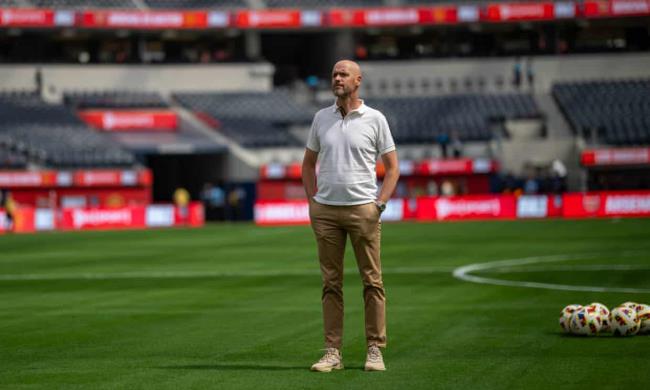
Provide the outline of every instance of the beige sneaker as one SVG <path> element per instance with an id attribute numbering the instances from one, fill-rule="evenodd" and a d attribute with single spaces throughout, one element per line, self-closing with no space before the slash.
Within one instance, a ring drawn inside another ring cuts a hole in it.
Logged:
<path id="1" fill-rule="evenodd" d="M 365 371 L 385 371 L 386 369 L 384 364 L 383 357 L 381 351 L 379 347 L 375 345 L 370 345 L 368 349 L 367 357 L 365 365 Z"/>
<path id="2" fill-rule="evenodd" d="M 338 349 L 334 348 L 327 348 L 325 354 L 318 362 L 311 366 L 311 371 L 326 372 L 330 372 L 334 369 L 343 369 L 342 356 Z"/>

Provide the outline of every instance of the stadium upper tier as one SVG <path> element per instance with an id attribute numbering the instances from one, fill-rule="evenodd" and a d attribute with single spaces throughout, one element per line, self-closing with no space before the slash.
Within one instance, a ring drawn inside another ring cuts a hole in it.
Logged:
<path id="1" fill-rule="evenodd" d="M 110 109 L 129 108 L 163 108 L 169 106 L 158 93 L 152 92 L 111 91 L 83 92 L 72 92 L 64 94 L 64 100 L 66 105 L 81 109 L 90 108 L 106 108 Z"/>
<path id="2" fill-rule="evenodd" d="M 91 130 L 78 119 L 73 112 L 64 106 L 45 103 L 35 94 L 2 94 L 0 98 L 0 133 L 3 137 L 8 148 L 23 155 L 30 160 L 44 165 L 61 168 L 84 167 L 113 167 L 132 166 L 135 162 L 134 156 L 121 148 L 118 144 L 105 135 Z"/>
<path id="3" fill-rule="evenodd" d="M 559 83 L 553 86 L 552 93 L 568 121 L 576 133 L 589 138 L 593 137 L 594 130 L 597 138 L 596 142 L 618 145 L 650 144 L 650 78 L 641 80 L 613 81 L 594 81 Z"/>

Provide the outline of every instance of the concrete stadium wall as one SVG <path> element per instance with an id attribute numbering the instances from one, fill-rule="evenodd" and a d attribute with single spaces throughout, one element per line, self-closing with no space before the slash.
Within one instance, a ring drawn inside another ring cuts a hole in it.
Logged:
<path id="1" fill-rule="evenodd" d="M 194 65 L 158 65 L 154 66 L 124 65 L 8 65 L 0 66 L 0 90 L 25 89 L 32 89 L 36 88 L 35 73 L 39 67 L 42 71 L 42 77 L 45 95 L 57 95 L 64 91 L 108 90 L 158 91 L 164 94 L 181 91 L 271 91 L 274 69 L 271 64 L 266 63 L 246 64 Z"/>
<path id="2" fill-rule="evenodd" d="M 430 80 L 429 94 L 436 93 L 436 88 L 433 84 L 438 79 L 445 83 L 440 93 L 449 93 L 449 80 L 454 79 L 458 82 L 458 91 L 463 91 L 463 79 L 468 78 L 476 79 L 479 75 L 486 79 L 486 91 L 496 91 L 494 80 L 500 76 L 504 81 L 504 90 L 511 90 L 512 70 L 516 58 L 494 58 L 419 60 L 366 62 L 361 63 L 366 83 L 372 84 L 372 95 L 378 94 L 377 87 L 383 80 L 388 86 L 386 93 L 393 95 L 406 95 L 410 94 L 407 84 L 411 79 L 417 86 L 414 93 L 423 93 L 419 86 L 422 79 Z M 600 79 L 635 78 L 650 78 L 650 53 L 621 53 L 619 54 L 595 54 L 540 56 L 531 57 L 535 76 L 535 88 L 537 92 L 549 92 L 553 82 Z M 521 57 L 523 84 L 525 86 L 525 57 Z M 399 80 L 401 85 L 399 89 L 394 87 L 394 80 Z"/>

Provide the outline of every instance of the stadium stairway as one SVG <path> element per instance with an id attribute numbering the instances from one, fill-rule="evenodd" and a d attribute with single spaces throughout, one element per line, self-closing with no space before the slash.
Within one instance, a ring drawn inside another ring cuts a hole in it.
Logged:
<path id="1" fill-rule="evenodd" d="M 563 114 L 562 113 L 552 97 L 550 93 L 534 93 L 534 98 L 539 108 L 546 116 L 547 137 L 554 138 L 573 138 L 573 133 Z"/>

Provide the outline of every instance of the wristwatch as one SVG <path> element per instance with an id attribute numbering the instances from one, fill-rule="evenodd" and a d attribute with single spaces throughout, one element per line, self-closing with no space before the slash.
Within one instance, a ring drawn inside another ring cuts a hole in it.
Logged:
<path id="1" fill-rule="evenodd" d="M 378 209 L 380 213 L 383 213 L 385 211 L 386 207 L 386 203 L 378 200 L 377 201 L 376 199 L 375 204 Z"/>

